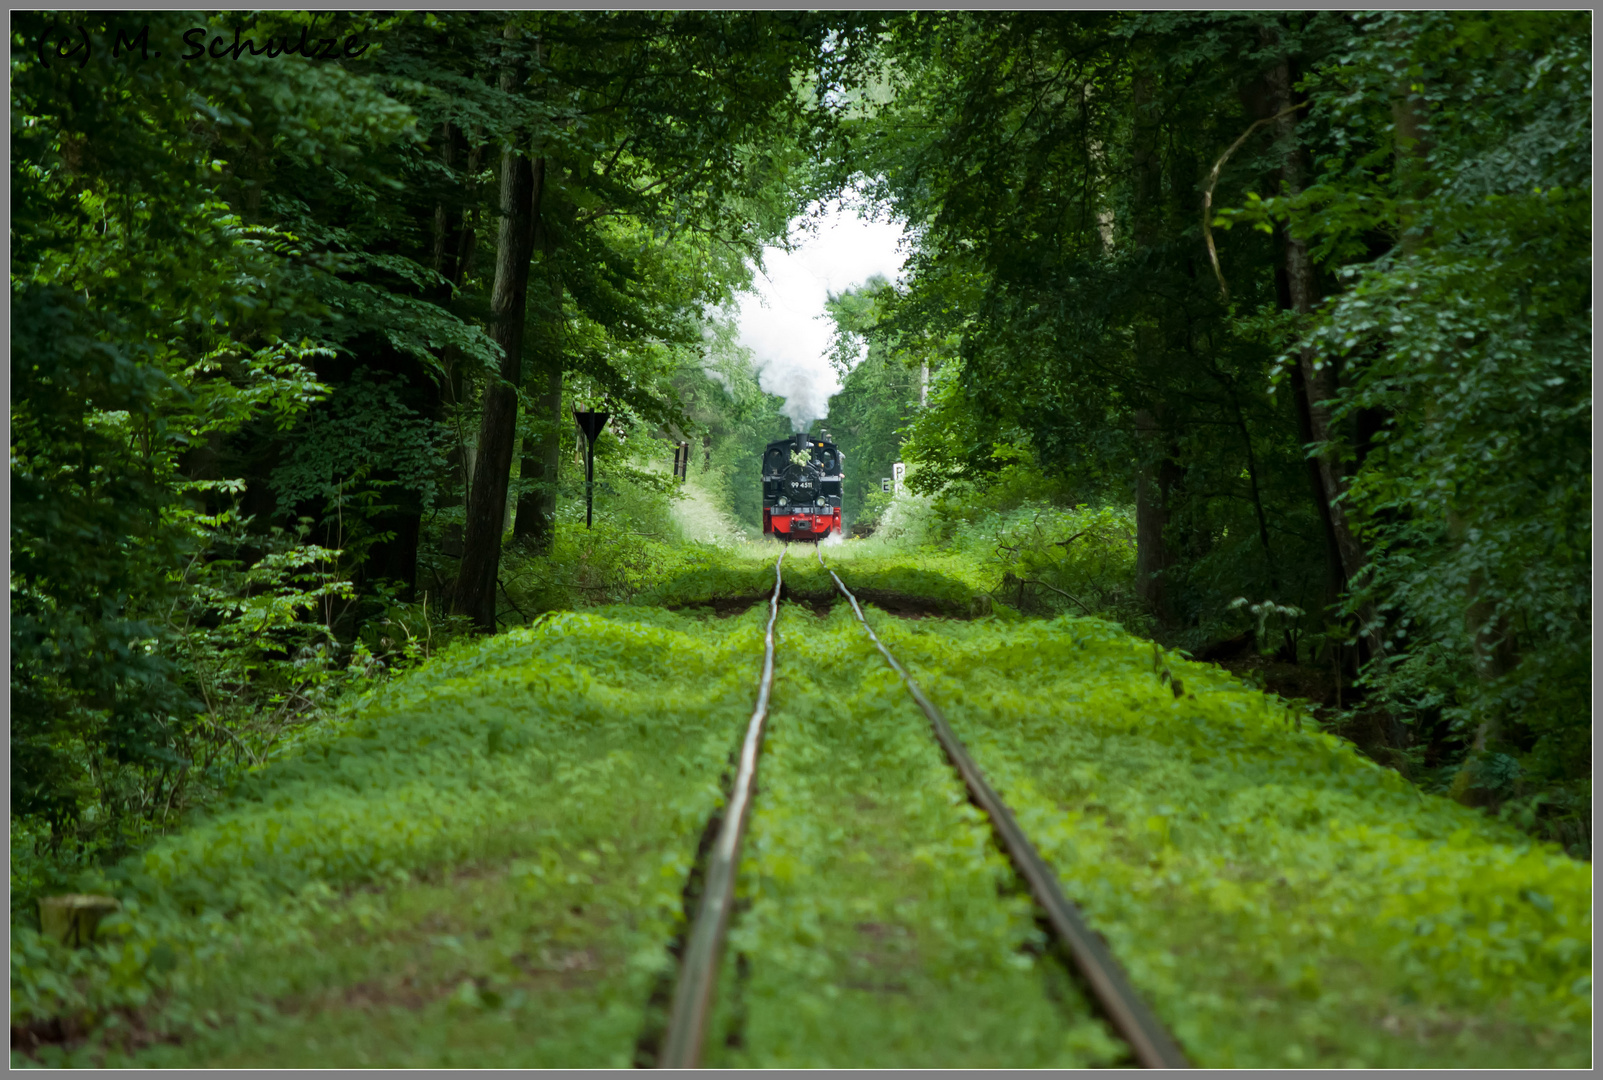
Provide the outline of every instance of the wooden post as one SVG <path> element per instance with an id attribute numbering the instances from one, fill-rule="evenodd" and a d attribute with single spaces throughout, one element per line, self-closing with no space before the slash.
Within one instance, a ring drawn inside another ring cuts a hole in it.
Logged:
<path id="1" fill-rule="evenodd" d="M 71 947 L 80 947 L 92 942 L 97 925 L 105 915 L 120 908 L 120 902 L 111 897 L 77 894 L 70 894 L 39 899 L 41 931 L 47 936 L 56 938 Z"/>

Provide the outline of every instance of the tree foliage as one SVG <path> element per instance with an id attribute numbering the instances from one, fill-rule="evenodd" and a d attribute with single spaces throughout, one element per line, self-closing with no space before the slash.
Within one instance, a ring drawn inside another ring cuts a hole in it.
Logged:
<path id="1" fill-rule="evenodd" d="M 13 26 L 12 463 L 12 655 L 14 811 L 70 821 L 87 800 L 116 806 L 112 768 L 181 772 L 188 762 L 178 750 L 198 708 L 190 683 L 170 647 L 173 612 L 188 600 L 181 567 L 204 543 L 194 498 L 209 488 L 183 475 L 182 457 L 256 419 L 282 429 L 323 391 L 308 368 L 314 352 L 299 331 L 318 306 L 309 286 L 326 272 L 289 232 L 248 224 L 218 192 L 226 145 L 258 115 L 271 115 L 265 134 L 294 152 L 360 170 L 362 148 L 402 135 L 406 113 L 335 67 L 289 67 L 280 75 L 254 64 L 235 72 L 181 65 L 174 53 L 130 64 L 42 64 L 33 46 L 53 25 L 45 15 L 24 15 Z M 95 51 L 110 54 L 114 19 L 93 15 L 81 21 Z M 168 13 L 152 18 L 152 32 L 177 40 L 185 20 Z M 212 483 L 209 492 L 222 499 L 231 487 Z"/>
<path id="2" fill-rule="evenodd" d="M 1390 747 L 1469 801 L 1558 803 L 1552 827 L 1586 847 L 1571 825 L 1589 793 L 1590 513 L 1590 81 L 1587 16 L 1555 13 L 1173 14 L 918 13 L 891 22 L 882 54 L 894 96 L 862 112 L 843 132 L 830 162 L 913 222 L 920 241 L 907 288 L 879 306 L 879 339 L 947 336 L 956 344 L 906 450 L 929 489 L 998 477 L 1018 453 L 1086 489 L 1135 495 L 1139 584 L 1168 639 L 1195 649 L 1249 627 L 1239 599 L 1308 611 L 1311 624 L 1259 648 L 1344 669 L 1349 695 L 1393 719 Z"/>
<path id="3" fill-rule="evenodd" d="M 760 516 L 750 463 L 787 426 L 735 344 L 727 307 L 800 207 L 850 188 L 909 223 L 914 247 L 901 286 L 874 283 L 831 299 L 844 386 L 826 424 L 847 451 L 849 507 L 872 518 L 880 478 L 903 459 L 914 496 L 1010 514 L 1051 501 L 1134 526 L 1134 589 L 1162 640 L 1197 651 L 1248 636 L 1260 652 L 1324 671 L 1381 731 L 1370 751 L 1466 801 L 1489 804 L 1584 851 L 1590 792 L 1590 19 L 1586 13 L 533 12 L 141 14 L 152 48 L 127 47 L 128 15 L 19 13 L 12 26 L 12 812 L 59 844 L 75 836 L 117 848 L 262 760 L 350 683 L 433 649 L 444 604 L 496 626 L 503 536 L 512 533 L 520 580 L 565 581 L 542 605 L 587 587 L 595 541 L 555 543 L 580 493 L 570 410 L 592 405 L 613 414 L 601 458 L 622 492 L 615 536 L 667 521 L 666 443 L 688 441 L 712 496 L 753 531 Z M 370 47 L 329 61 L 240 50 L 223 62 L 186 63 L 176 43 L 198 22 L 228 42 L 337 30 Z M 1040 540 L 1016 566 L 1066 594 L 1081 587 Z M 612 553 L 620 582 L 655 556 L 644 542 Z M 65 59 L 57 40 L 87 42 L 91 62 Z"/>
<path id="4" fill-rule="evenodd" d="M 407 13 L 334 19 L 369 48 L 328 62 L 243 50 L 219 63 L 185 63 L 174 44 L 199 20 L 210 36 L 259 42 L 329 28 L 327 15 L 265 12 L 149 15 L 148 50 L 112 49 L 129 18 L 20 16 L 13 31 L 13 811 L 55 821 L 55 838 L 94 834 L 109 819 L 168 820 L 223 753 L 245 768 L 285 734 L 285 720 L 315 714 L 316 680 L 380 666 L 378 643 L 415 640 L 394 627 L 415 624 L 420 552 L 437 568 L 462 520 L 478 443 L 468 419 L 500 381 L 501 351 L 490 334 L 502 150 L 542 163 L 545 194 L 526 313 L 535 333 L 527 380 L 516 383 L 525 451 L 549 441 L 556 466 L 568 405 L 607 401 L 622 432 L 693 426 L 683 396 L 701 371 L 708 315 L 750 277 L 746 260 L 784 228 L 801 147 L 828 118 L 820 100 L 850 80 L 861 20 L 795 13 Z M 51 62 L 56 36 L 87 33 L 94 62 Z M 572 491 L 524 467 L 525 490 Z"/>

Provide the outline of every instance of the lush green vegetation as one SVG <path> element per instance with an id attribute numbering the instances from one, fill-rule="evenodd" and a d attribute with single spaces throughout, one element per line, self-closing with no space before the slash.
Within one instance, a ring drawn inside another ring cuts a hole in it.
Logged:
<path id="1" fill-rule="evenodd" d="M 945 709 L 1061 876 L 1198 1063 L 1220 1066 L 1590 1064 L 1590 17 L 1588 13 L 534 12 L 338 15 L 140 12 L 149 46 L 127 45 L 134 15 L 19 13 L 12 23 L 11 856 L 14 1063 L 545 1065 L 647 1064 L 698 845 L 748 704 L 776 545 L 762 539 L 757 457 L 792 426 L 735 326 L 732 303 L 803 208 L 846 196 L 908 223 L 911 255 L 897 283 L 877 278 L 828 297 L 841 389 L 818 420 L 846 451 L 846 520 L 860 536 L 823 548 Z M 727 1065 L 1113 1064 L 1121 1054 L 1035 931 L 1011 874 L 808 548 L 787 558 L 780 684 L 712 1057 Z M 369 46 L 333 60 L 256 53 L 185 63 L 183 33 L 284 41 L 315 27 Z M 41 934 L 36 901 L 74 891 L 121 901 L 84 949 Z M 603 410 L 591 527 L 573 409 Z M 893 461 L 909 465 L 906 491 L 879 491 Z M 669 473 L 675 445 L 689 446 L 687 481 Z"/>
<path id="2" fill-rule="evenodd" d="M 210 818 L 76 885 L 123 899 L 94 948 L 73 950 L 24 928 L 13 932 L 14 1022 L 68 1014 L 92 1034 L 67 1057 L 48 1044 L 41 1059 L 189 1064 L 625 1064 L 634 1058 L 682 911 L 680 894 L 750 699 L 764 608 L 728 620 L 636 606 L 554 615 L 484 643 L 462 643 L 361 702 L 252 777 Z M 1585 865 L 1374 765 L 1286 705 L 1096 619 L 899 620 L 869 607 L 878 629 L 937 697 L 1053 865 L 1197 1062 L 1212 1065 L 1585 1063 L 1590 1022 L 1590 872 Z M 746 906 L 728 951 L 714 1061 L 754 1066 L 859 1063 L 1086 1064 L 1119 1060 L 1120 1046 L 1098 1025 L 1033 926 L 1028 902 L 909 702 L 842 603 L 825 617 L 788 603 L 781 618 L 781 668 L 760 800 L 741 880 Z M 857 585 L 858 558 L 838 562 Z"/>
<path id="3" fill-rule="evenodd" d="M 1274 698 L 1248 691 L 1216 667 L 1182 660 L 1101 621 L 1066 617 L 1019 625 L 1002 634 L 983 624 L 882 622 L 881 635 L 935 698 L 1073 894 L 1198 1063 L 1226 1066 L 1521 1066 L 1540 1060 L 1580 1064 L 1590 1059 L 1590 867 L 1441 796 L 1427 796 Z"/>
<path id="4" fill-rule="evenodd" d="M 307 32 L 312 15 L 268 12 L 250 16 L 150 13 L 146 51 L 119 46 L 123 15 L 86 16 L 69 29 L 47 14 L 25 15 L 13 28 L 12 463 L 12 808 L 20 841 L 65 866 L 118 857 L 178 822 L 372 672 L 432 648 L 457 614 L 491 630 L 505 593 L 497 563 L 507 525 L 520 552 L 542 558 L 577 495 L 569 408 L 596 404 L 615 416 L 601 443 L 602 499 L 666 482 L 646 469 L 668 433 L 703 432 L 726 466 L 773 431 L 777 412 L 709 312 L 750 279 L 749 259 L 786 228 L 803 147 L 830 113 L 815 104 L 846 77 L 818 46 L 826 31 L 852 41 L 852 26 L 807 15 L 400 15 L 334 21 L 368 49 L 330 63 L 244 52 L 218 63 L 184 63 L 181 36 L 196 23 L 259 43 Z M 596 588 L 584 571 L 535 573 L 531 600 Z M 50 62 L 80 29 L 91 55 Z M 601 573 L 627 578 L 624 555 Z"/>
<path id="5" fill-rule="evenodd" d="M 749 707 L 761 629 L 755 616 L 714 626 L 648 609 L 605 609 L 595 614 L 560 614 L 484 643 L 462 643 L 344 712 L 247 780 L 207 820 L 74 884 L 124 900 L 93 949 L 73 950 L 23 927 L 12 934 L 13 1024 L 66 1015 L 91 1028 L 114 1054 L 158 1043 L 150 1061 L 269 1064 L 626 1064 L 673 926 L 702 824 L 720 797 L 719 776 Z M 358 1016 L 397 1002 L 411 1002 L 435 1022 L 372 1026 Z M 459 1030 L 463 1007 L 486 1029 L 470 1037 Z M 97 1060 L 104 1049 L 92 1043 L 77 1062 Z"/>
<path id="6" fill-rule="evenodd" d="M 1589 851 L 1590 761 L 1590 86 L 1588 13 L 1229 13 L 1092 14 L 1085 17 L 932 13 L 888 21 L 882 79 L 895 93 L 863 95 L 833 161 L 920 230 L 905 289 L 874 292 L 869 339 L 932 370 L 930 406 L 913 421 L 904 450 L 916 489 L 934 493 L 954 481 L 985 482 L 1024 458 L 1083 498 L 1136 496 L 1137 587 L 1163 641 L 1195 651 L 1253 628 L 1239 599 L 1302 611 L 1296 627 L 1275 626 L 1258 651 L 1341 671 L 1345 705 L 1361 703 L 1381 737 L 1369 748 L 1429 787 L 1521 817 L 1582 855 Z M 843 332 L 863 330 L 861 304 L 838 312 Z"/>

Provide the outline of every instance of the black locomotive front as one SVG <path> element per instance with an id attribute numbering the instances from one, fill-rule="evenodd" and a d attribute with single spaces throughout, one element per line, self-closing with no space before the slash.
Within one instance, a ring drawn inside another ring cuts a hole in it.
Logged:
<path id="1" fill-rule="evenodd" d="M 764 452 L 762 469 L 764 532 L 785 541 L 795 540 L 816 541 L 841 530 L 841 497 L 843 474 L 843 457 L 836 446 L 828 440 L 815 440 L 804 434 L 796 434 L 789 439 L 768 444 Z"/>

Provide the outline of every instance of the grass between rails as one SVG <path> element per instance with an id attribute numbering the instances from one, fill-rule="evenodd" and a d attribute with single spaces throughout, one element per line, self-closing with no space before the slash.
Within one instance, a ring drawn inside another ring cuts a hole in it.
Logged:
<path id="1" fill-rule="evenodd" d="M 707 1064 L 746 1067 L 1068 1067 L 1117 1062 L 1127 1050 L 1093 1017 L 1060 962 L 1040 954 L 1033 906 L 991 838 L 990 829 L 929 735 L 926 722 L 842 605 L 821 620 L 799 605 L 785 605 L 777 628 L 778 679 L 739 889 L 747 910 L 737 919 L 727 947 Z"/>
<path id="2" fill-rule="evenodd" d="M 1582 1066 L 1590 1064 L 1591 868 L 1467 808 L 1420 792 L 1330 735 L 1301 730 L 1283 703 L 1238 685 L 1218 668 L 1164 656 L 1105 622 L 1069 618 L 1009 627 L 929 621 L 913 624 L 880 617 L 875 628 L 937 701 L 1039 848 L 1197 1063 L 1215 1066 Z M 1179 699 L 1161 672 L 1181 681 Z"/>
<path id="3" fill-rule="evenodd" d="M 972 559 L 962 556 L 921 555 L 916 558 L 862 542 L 829 545 L 829 558 L 850 566 L 855 590 L 896 610 L 963 617 L 991 612 L 995 606 L 985 590 L 988 570 Z M 772 567 L 780 549 L 778 543 L 747 545 L 678 572 L 634 598 L 635 604 L 676 608 L 710 607 L 716 610 L 766 599 L 772 587 Z M 794 544 L 785 563 L 785 597 L 822 606 L 832 604 L 838 594 L 826 571 L 818 564 L 811 544 Z"/>
<path id="4" fill-rule="evenodd" d="M 27 929 L 13 929 L 12 1029 L 55 1016 L 84 1035 L 43 1046 L 34 1059 L 46 1063 L 138 1062 L 168 1065 L 625 1065 L 680 913 L 680 894 L 702 825 L 721 796 L 719 781 L 746 714 L 760 650 L 759 613 L 714 626 L 657 611 L 618 609 L 563 616 L 480 643 L 464 644 L 397 683 L 263 772 L 225 809 L 84 888 L 118 895 L 125 904 L 92 949 L 68 950 Z"/>
<path id="5" fill-rule="evenodd" d="M 915 534 L 888 541 L 880 536 L 826 544 L 829 557 L 851 567 L 862 595 L 894 612 L 972 616 L 992 611 L 1005 614 L 1021 603 L 1034 611 L 1058 611 L 1086 602 L 1092 610 L 1140 629 L 1151 622 L 1132 605 L 1133 548 L 1126 511 L 1080 507 L 1070 510 L 1031 503 L 1002 514 L 967 506 L 963 514 L 910 497 L 896 503 L 916 520 Z M 766 597 L 780 542 L 768 537 L 746 542 L 703 543 L 706 538 L 731 539 L 710 524 L 705 497 L 691 486 L 672 512 L 649 500 L 599 513 L 593 530 L 571 520 L 560 520 L 551 557 L 533 557 L 511 544 L 503 564 L 500 620 L 511 627 L 543 612 L 618 603 L 674 608 L 709 607 L 724 614 Z M 797 571 L 790 595 L 812 602 L 828 602 L 834 593 L 827 577 L 818 571 L 810 544 L 798 544 L 790 561 Z"/>

